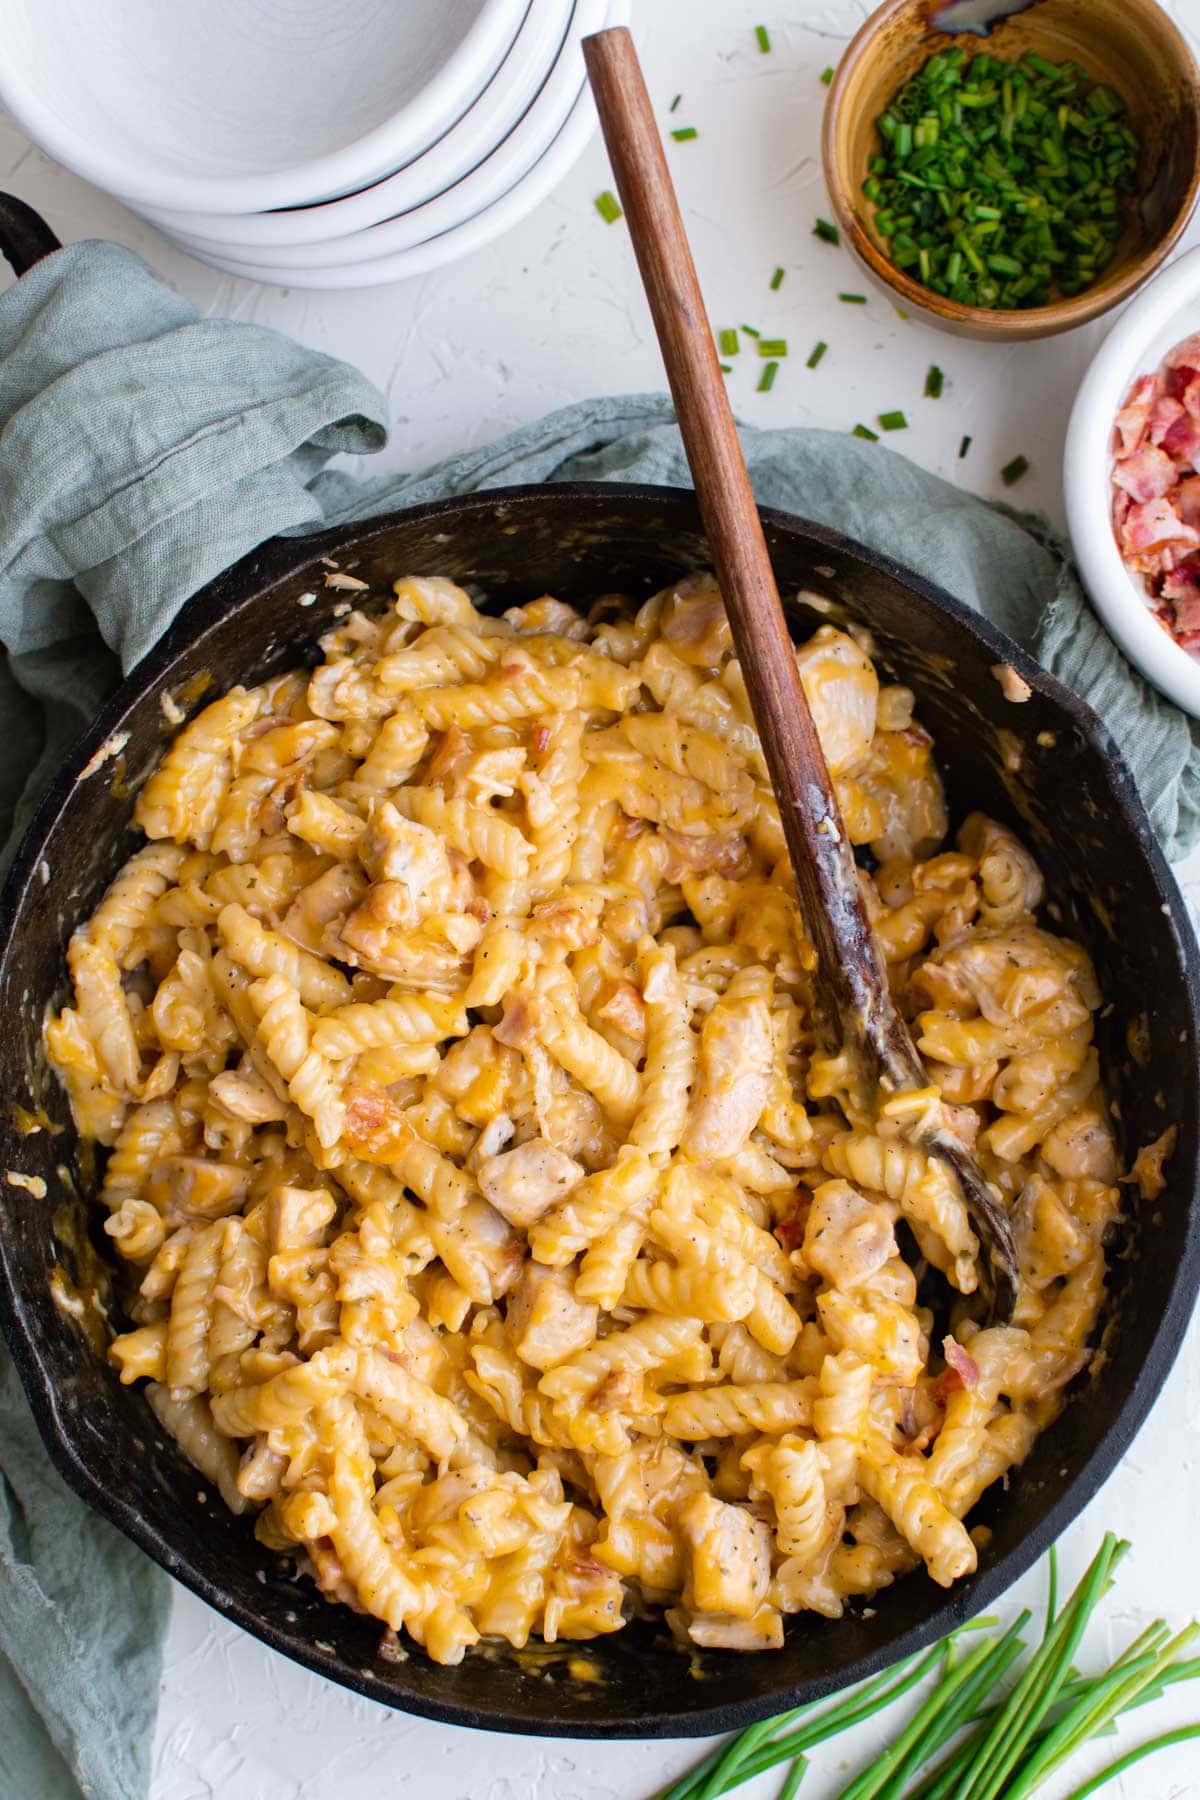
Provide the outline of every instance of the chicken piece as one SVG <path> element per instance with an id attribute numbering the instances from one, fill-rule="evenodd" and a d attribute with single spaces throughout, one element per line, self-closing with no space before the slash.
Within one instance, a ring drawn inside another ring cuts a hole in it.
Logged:
<path id="1" fill-rule="evenodd" d="M 337 1204 L 332 1195 L 322 1189 L 307 1189 L 281 1184 L 271 1191 L 267 1204 L 265 1221 L 267 1242 L 274 1253 L 324 1244 L 327 1229 L 337 1213 Z"/>
<path id="2" fill-rule="evenodd" d="M 405 818 L 389 800 L 377 804 L 358 846 L 359 858 L 374 882 L 387 882 L 393 901 L 393 915 L 387 922 L 396 926 L 415 926 L 431 912 L 444 909 L 452 887 L 453 871 L 447 846 L 436 832 Z"/>
<path id="3" fill-rule="evenodd" d="M 186 1222 L 215 1220 L 240 1211 L 245 1200 L 248 1176 L 243 1167 L 194 1156 L 178 1155 L 169 1157 L 157 1163 L 146 1184 L 146 1197 L 155 1205 L 170 1227 Z"/>
<path id="4" fill-rule="evenodd" d="M 739 1506 L 718 1500 L 709 1493 L 697 1492 L 678 1509 L 677 1524 L 685 1545 L 687 1573 L 684 1595 L 685 1604 L 692 1612 L 725 1614 L 737 1619 L 752 1619 L 766 1598 L 771 1568 L 771 1532 L 767 1523 Z"/>
<path id="5" fill-rule="evenodd" d="M 783 1616 L 773 1607 L 764 1604 L 750 1619 L 737 1619 L 724 1615 L 703 1614 L 691 1617 L 687 1624 L 687 1636 L 691 1642 L 702 1647 L 747 1651 L 774 1650 L 784 1647 Z"/>
<path id="6" fill-rule="evenodd" d="M 868 1200 L 844 1180 L 825 1181 L 814 1192 L 805 1228 L 803 1255 L 806 1264 L 836 1288 L 850 1290 L 864 1282 L 886 1266 L 897 1253 L 891 1217 L 885 1206 Z"/>
<path id="7" fill-rule="evenodd" d="M 731 633 L 722 597 L 715 581 L 709 573 L 688 576 L 668 591 L 662 611 L 662 635 L 682 661 L 702 668 L 717 669 L 731 646 Z"/>
<path id="8" fill-rule="evenodd" d="M 1071 1114 L 1054 1127 L 1042 1143 L 1041 1154 L 1050 1167 L 1065 1179 L 1091 1178 L 1111 1184 L 1118 1180 L 1119 1165 L 1111 1123 L 1101 1100 L 1096 1100 Z"/>
<path id="9" fill-rule="evenodd" d="M 478 1167 L 478 1186 L 491 1203 L 516 1229 L 527 1230 L 554 1205 L 561 1201 L 584 1176 L 583 1166 L 543 1137 L 538 1136 L 530 1139 L 515 1148 L 484 1159 Z"/>
<path id="10" fill-rule="evenodd" d="M 531 1367 L 545 1372 L 591 1344 L 597 1334 L 598 1306 L 577 1300 L 570 1270 L 550 1269 L 529 1261 L 508 1302 L 506 1322 L 516 1354 Z"/>
<path id="11" fill-rule="evenodd" d="M 209 1082 L 208 1096 L 233 1118 L 257 1125 L 285 1120 L 288 1115 L 288 1105 L 254 1068 L 247 1058 L 243 1058 L 236 1069 L 220 1073 Z"/>
<path id="12" fill-rule="evenodd" d="M 845 633 L 825 624 L 796 653 L 796 661 L 822 749 L 832 775 L 851 773 L 865 760 L 875 732 L 879 686 L 877 675 L 869 656 Z"/>
<path id="13" fill-rule="evenodd" d="M 1014 1233 L 1020 1262 L 1022 1283 L 1039 1292 L 1056 1280 L 1069 1274 L 1086 1260 L 1094 1248 L 1089 1235 L 1069 1211 L 1054 1188 L 1040 1176 L 1034 1175 L 1025 1186 L 1014 1210 Z"/>
<path id="14" fill-rule="evenodd" d="M 774 1044 L 769 1006 L 760 994 L 719 1001 L 705 1021 L 701 1033 L 699 1074 L 683 1139 L 683 1148 L 696 1160 L 728 1159 L 742 1149 L 756 1125 L 769 1096 L 774 1068 Z"/>
<path id="15" fill-rule="evenodd" d="M 325 948 L 327 927 L 335 930 L 361 902 L 367 890 L 367 884 L 361 873 L 351 863 L 341 862 L 327 869 L 315 880 L 302 889 L 290 906 L 279 927 L 280 934 L 299 947 L 321 955 Z"/>

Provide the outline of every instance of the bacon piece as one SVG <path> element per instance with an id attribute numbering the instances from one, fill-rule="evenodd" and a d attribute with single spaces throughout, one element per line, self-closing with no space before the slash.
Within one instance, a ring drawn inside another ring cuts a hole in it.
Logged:
<path id="1" fill-rule="evenodd" d="M 538 1021 L 532 1003 L 521 996 L 509 1002 L 500 1021 L 493 1028 L 493 1037 L 500 1043 L 520 1049 L 526 1048 L 537 1041 Z"/>
<path id="2" fill-rule="evenodd" d="M 943 1353 L 947 1363 L 958 1375 L 962 1386 L 969 1389 L 977 1385 L 981 1375 L 977 1364 L 966 1349 L 952 1336 L 947 1336 L 943 1342 Z"/>
<path id="3" fill-rule="evenodd" d="M 1185 416 L 1185 410 L 1179 401 L 1162 394 L 1154 402 L 1150 410 L 1147 434 L 1151 443 L 1159 446 L 1168 430 L 1179 420 Z"/>
<path id="4" fill-rule="evenodd" d="M 1166 495 L 1176 483 L 1178 476 L 1176 467 L 1171 458 L 1163 449 L 1148 445 L 1120 459 L 1114 467 L 1112 478 L 1115 485 L 1129 494 L 1133 500 L 1140 503 Z"/>
<path id="5" fill-rule="evenodd" d="M 1166 497 L 1158 497 L 1133 506 L 1124 525 L 1122 548 L 1132 552 L 1157 552 L 1167 545 L 1177 544 L 1192 550 L 1200 546 L 1200 532 L 1184 523 Z"/>
<path id="6" fill-rule="evenodd" d="M 1163 390 L 1169 397 L 1183 402 L 1187 390 L 1196 378 L 1198 372 L 1194 362 L 1188 361 L 1173 366 L 1169 365 L 1164 369 L 1162 377 Z"/>
<path id="7" fill-rule="evenodd" d="M 1163 435 L 1161 449 L 1181 463 L 1194 468 L 1200 463 L 1200 422 L 1185 412 L 1175 421 Z"/>
<path id="8" fill-rule="evenodd" d="M 1164 367 L 1169 370 L 1174 370 L 1180 367 L 1190 367 L 1193 372 L 1200 367 L 1200 333 L 1193 334 L 1182 340 L 1171 349 L 1164 358 Z"/>
<path id="9" fill-rule="evenodd" d="M 1137 449 L 1145 435 L 1157 392 L 1157 376 L 1143 374 L 1133 385 L 1115 421 L 1119 453 L 1125 455 Z"/>
<path id="10" fill-rule="evenodd" d="M 806 1205 L 781 1219 L 774 1225 L 774 1235 L 783 1248 L 790 1254 L 800 1248 L 804 1238 L 808 1215 L 808 1206 Z"/>
<path id="11" fill-rule="evenodd" d="M 1185 602 L 1193 598 L 1200 590 L 1200 557 L 1190 556 L 1183 559 L 1174 570 L 1167 574 L 1162 587 L 1162 597 L 1167 600 Z"/>
<path id="12" fill-rule="evenodd" d="M 1200 528 L 1200 476 L 1194 475 L 1186 478 L 1181 482 L 1175 503 L 1184 523 L 1193 527 Z"/>

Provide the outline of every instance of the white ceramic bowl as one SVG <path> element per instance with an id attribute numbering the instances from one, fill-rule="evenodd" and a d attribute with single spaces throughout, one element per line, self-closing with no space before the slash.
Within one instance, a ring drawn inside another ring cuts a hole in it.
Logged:
<path id="1" fill-rule="evenodd" d="M 283 269 L 267 264 L 234 263 L 220 255 L 192 251 L 197 259 L 224 272 L 273 285 L 311 289 L 350 289 L 387 285 L 430 272 L 482 248 L 526 217 L 550 194 L 578 160 L 594 131 L 596 116 L 590 89 L 584 82 L 560 134 L 536 166 L 497 203 L 466 223 L 414 248 L 370 263 L 306 269 Z M 629 22 L 630 0 L 611 0 L 605 24 L 613 26 Z"/>
<path id="2" fill-rule="evenodd" d="M 384 177 L 438 138 L 490 80 L 517 34 L 528 0 L 228 0 L 4 0 L 0 99 L 34 142 L 69 169 L 127 201 L 185 211 L 246 213 L 328 199 Z"/>
<path id="3" fill-rule="evenodd" d="M 395 173 L 351 196 L 291 210 L 250 214 L 188 213 L 144 206 L 136 209 L 163 231 L 239 255 L 340 239 L 425 203 L 452 187 L 494 151 L 530 109 L 557 59 L 571 19 L 574 0 L 531 0 L 506 59 L 485 89 L 439 139 Z"/>
<path id="4" fill-rule="evenodd" d="M 1191 250 L 1148 283 L 1107 336 L 1084 377 L 1073 408 L 1065 445 L 1064 486 L 1068 522 L 1074 552 L 1085 586 L 1106 627 L 1133 664 L 1167 697 L 1193 716 L 1200 717 L 1200 658 L 1181 648 L 1155 618 L 1139 578 L 1126 569 L 1110 523 L 1113 423 L 1136 376 L 1155 371 L 1170 348 L 1200 329 L 1200 249 Z"/>
<path id="5" fill-rule="evenodd" d="M 503 198 L 543 157 L 564 126 L 586 78 L 581 47 L 582 37 L 601 28 L 606 18 L 608 0 L 575 0 L 571 21 L 559 55 L 531 107 L 502 142 L 462 180 L 424 204 L 347 237 L 314 243 L 242 247 L 207 240 L 189 231 L 174 231 L 175 240 L 191 252 L 215 252 L 235 265 L 265 259 L 276 271 L 330 269 L 370 263 L 414 248 L 473 219 Z"/>

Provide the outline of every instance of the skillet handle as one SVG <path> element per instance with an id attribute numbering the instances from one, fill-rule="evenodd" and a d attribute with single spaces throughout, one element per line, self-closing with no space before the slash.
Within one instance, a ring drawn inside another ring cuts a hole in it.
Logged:
<path id="1" fill-rule="evenodd" d="M 0 252 L 19 278 L 35 264 L 61 247 L 60 241 L 39 214 L 26 203 L 12 195 L 0 193 Z"/>

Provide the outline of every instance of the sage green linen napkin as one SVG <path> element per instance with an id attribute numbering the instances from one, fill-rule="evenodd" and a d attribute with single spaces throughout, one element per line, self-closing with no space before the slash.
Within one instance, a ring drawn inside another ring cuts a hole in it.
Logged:
<path id="1" fill-rule="evenodd" d="M 372 452 L 385 442 L 384 401 L 359 373 L 261 327 L 200 318 L 134 255 L 109 243 L 79 243 L 50 257 L 0 296 L 0 636 L 8 656 L 0 671 L 0 837 L 11 842 L 49 776 L 120 674 L 134 666 L 192 593 L 235 559 L 274 534 L 303 531 L 451 494 L 520 482 L 619 480 L 688 485 L 688 472 L 667 399 L 639 396 L 583 402 L 423 473 L 361 483 L 322 467 L 336 451 Z M 0 1350 L 0 1800 L 140 1800 L 146 1791 L 169 1582 L 143 1556 L 69 1494 L 47 1461 L 11 1367 Z M 818 430 L 745 431 L 742 436 L 758 500 L 835 527 L 909 565 L 993 619 L 1096 708 L 1123 747 L 1168 854 L 1182 856 L 1200 834 L 1200 768 L 1195 725 L 1140 681 L 1090 612 L 1062 546 L 1042 523 L 966 495 L 881 446 Z"/>

